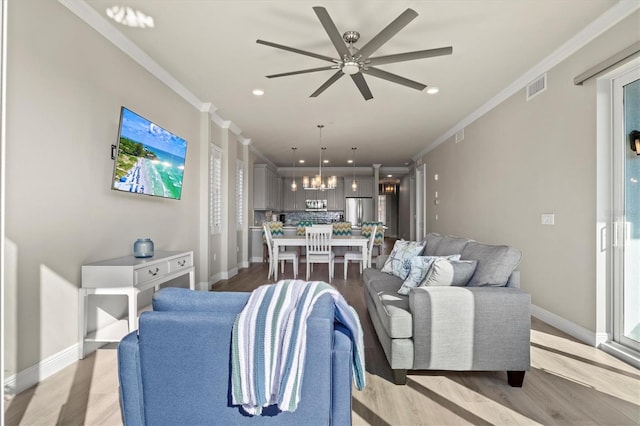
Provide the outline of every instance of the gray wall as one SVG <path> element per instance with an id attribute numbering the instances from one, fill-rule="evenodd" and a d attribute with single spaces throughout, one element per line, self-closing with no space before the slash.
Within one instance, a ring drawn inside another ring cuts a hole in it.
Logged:
<path id="1" fill-rule="evenodd" d="M 596 85 L 593 79 L 580 86 L 573 85 L 573 78 L 592 66 L 637 41 L 639 16 L 636 12 L 548 72 L 548 90 L 526 103 L 524 89 L 465 128 L 465 139 L 457 144 L 450 139 L 420 159 L 427 164 L 427 205 L 431 206 L 427 219 L 427 231 L 460 235 L 490 243 L 511 244 L 523 250 L 522 273 L 522 287 L 532 295 L 532 303 L 592 331 L 596 330 Z M 541 226 L 541 213 L 555 213 L 556 225 Z M 438 190 L 440 202 L 437 207 L 433 205 L 433 193 Z M 439 174 L 439 181 L 434 181 L 434 174 Z"/>
<path id="2" fill-rule="evenodd" d="M 82 263 L 130 254 L 134 239 L 143 236 L 150 236 L 158 249 L 195 249 L 197 260 L 200 192 L 198 162 L 200 113 L 56 1 L 45 0 L 11 1 L 8 24 L 6 213 L 5 325 L 5 373 L 7 377 L 77 343 L 77 301 Z M 115 143 L 121 104 L 126 106 L 189 141 L 182 200 L 176 201 L 119 193 L 110 190 L 113 162 L 110 157 L 110 144 Z"/>

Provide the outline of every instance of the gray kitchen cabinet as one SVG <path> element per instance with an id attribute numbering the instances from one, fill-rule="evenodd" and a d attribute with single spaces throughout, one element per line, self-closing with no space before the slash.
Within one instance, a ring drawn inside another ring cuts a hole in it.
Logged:
<path id="1" fill-rule="evenodd" d="M 279 211 L 282 207 L 282 179 L 277 174 L 275 170 L 268 165 L 264 164 L 254 164 L 253 183 L 253 206 L 254 210 L 272 210 Z"/>

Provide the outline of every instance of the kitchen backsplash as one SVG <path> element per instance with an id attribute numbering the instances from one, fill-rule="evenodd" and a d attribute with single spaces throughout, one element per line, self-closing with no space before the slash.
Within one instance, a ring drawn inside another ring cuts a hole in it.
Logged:
<path id="1" fill-rule="evenodd" d="M 285 225 L 295 225 L 300 221 L 312 221 L 319 224 L 337 222 L 345 215 L 343 211 L 308 212 L 304 211 L 293 211 L 291 212 L 284 212 L 286 218 Z M 259 226 L 266 220 L 271 220 L 271 214 L 267 219 L 266 212 L 260 211 L 254 211 L 254 225 Z"/>

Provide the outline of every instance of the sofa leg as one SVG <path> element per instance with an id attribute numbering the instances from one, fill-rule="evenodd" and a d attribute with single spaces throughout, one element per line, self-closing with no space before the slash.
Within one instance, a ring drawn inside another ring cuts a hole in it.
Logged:
<path id="1" fill-rule="evenodd" d="M 509 385 L 513 387 L 522 387 L 524 379 L 525 373 L 525 371 L 508 371 L 507 373 Z"/>
<path id="2" fill-rule="evenodd" d="M 405 369 L 393 369 L 393 379 L 395 384 L 398 385 L 406 385 L 406 380 L 407 370 Z"/>

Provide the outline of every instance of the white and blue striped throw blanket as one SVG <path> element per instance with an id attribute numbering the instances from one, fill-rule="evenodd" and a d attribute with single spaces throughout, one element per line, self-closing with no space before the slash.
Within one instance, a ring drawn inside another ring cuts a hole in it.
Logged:
<path id="1" fill-rule="evenodd" d="M 353 377 L 357 389 L 362 390 L 365 386 L 363 334 L 357 313 L 334 287 L 324 282 L 308 282 L 300 280 L 284 280 L 272 285 L 264 285 L 254 290 L 246 305 L 236 318 L 233 329 L 231 355 L 231 374 L 232 402 L 236 405 L 241 405 L 248 414 L 257 415 L 262 412 L 262 408 L 276 404 L 281 411 L 294 411 L 299 403 L 306 350 L 306 321 L 319 297 L 324 294 L 330 294 L 333 298 L 335 306 L 335 320 L 345 326 L 351 334 L 353 350 Z"/>

